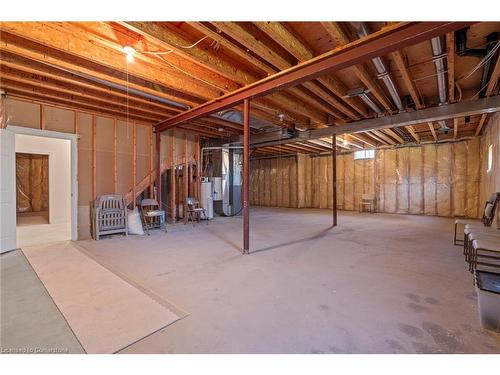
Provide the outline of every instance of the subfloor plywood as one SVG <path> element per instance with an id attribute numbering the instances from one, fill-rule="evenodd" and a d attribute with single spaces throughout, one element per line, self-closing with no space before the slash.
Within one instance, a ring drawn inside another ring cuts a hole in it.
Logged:
<path id="1" fill-rule="evenodd" d="M 81 252 L 69 242 L 62 242 L 50 245 L 26 247 L 23 251 L 50 295 L 87 353 L 114 353 L 122 349 L 179 319 L 177 315 L 99 264 Z"/>

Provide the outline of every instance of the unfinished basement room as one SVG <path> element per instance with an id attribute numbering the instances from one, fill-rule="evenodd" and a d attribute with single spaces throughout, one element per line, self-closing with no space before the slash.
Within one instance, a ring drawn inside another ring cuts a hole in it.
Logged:
<path id="1" fill-rule="evenodd" d="M 1 354 L 113 354 L 500 354 L 500 21 L 438 21 L 115 21 L 0 21 L 1 159 Z"/>

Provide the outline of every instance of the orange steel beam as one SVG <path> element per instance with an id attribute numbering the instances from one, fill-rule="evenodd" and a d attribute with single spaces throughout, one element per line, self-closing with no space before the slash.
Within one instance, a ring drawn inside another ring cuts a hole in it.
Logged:
<path id="1" fill-rule="evenodd" d="M 295 86 L 301 83 L 345 68 L 362 62 L 375 57 L 384 55 L 406 47 L 456 30 L 470 25 L 472 22 L 405 22 L 388 26 L 381 30 L 368 36 L 333 50 L 302 63 L 253 83 L 160 122 L 155 125 L 158 131 L 163 131 L 188 121 L 232 107 L 246 99 L 250 99 L 264 96 L 273 92 Z"/>

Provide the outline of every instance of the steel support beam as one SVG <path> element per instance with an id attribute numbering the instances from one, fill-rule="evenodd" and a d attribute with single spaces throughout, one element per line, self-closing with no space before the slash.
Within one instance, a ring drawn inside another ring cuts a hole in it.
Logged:
<path id="1" fill-rule="evenodd" d="M 156 124 L 157 130 L 162 131 L 174 127 L 185 122 L 201 117 L 207 116 L 218 111 L 232 107 L 246 99 L 250 99 L 264 96 L 273 92 L 282 90 L 316 78 L 323 75 L 331 74 L 337 71 L 376 57 L 382 56 L 395 51 L 459 29 L 470 25 L 472 22 L 404 22 L 388 26 L 379 31 L 368 36 L 333 50 L 241 88 Z"/>
<path id="2" fill-rule="evenodd" d="M 411 125 L 424 124 L 431 122 L 476 115 L 498 112 L 500 111 L 500 95 L 470 101 L 464 101 L 451 104 L 427 108 L 416 111 L 358 121 L 339 126 L 335 126 L 298 132 L 296 137 L 272 142 L 259 143 L 257 147 L 271 146 L 281 144 L 293 143 L 307 140 L 346 134 L 359 133 L 376 130 L 393 128 Z"/>
<path id="3" fill-rule="evenodd" d="M 465 101 L 446 105 L 427 108 L 412 112 L 401 113 L 396 115 L 382 117 L 354 122 L 339 126 L 311 130 L 306 132 L 313 138 L 319 138 L 327 136 L 344 134 L 345 133 L 356 133 L 374 130 L 394 128 L 397 127 L 420 124 L 428 122 L 435 122 L 452 118 L 456 118 L 500 111 L 500 96 L 496 96 L 472 101 Z"/>
<path id="4" fill-rule="evenodd" d="M 249 200 L 250 196 L 250 124 L 249 126 L 250 119 L 250 100 L 245 98 L 243 108 L 244 116 L 243 125 L 244 129 L 243 144 L 243 254 L 249 254 L 249 208 L 250 204 Z"/>
<path id="5" fill-rule="evenodd" d="M 337 226 L 337 180 L 336 175 L 337 177 L 336 170 L 336 137 L 332 135 L 332 199 L 332 212 L 333 218 L 332 225 L 333 227 Z"/>
<path id="6" fill-rule="evenodd" d="M 162 208 L 162 202 L 161 181 L 161 134 L 157 130 L 155 139 L 156 143 L 156 171 L 157 173 L 156 178 L 157 200 L 161 210 Z"/>

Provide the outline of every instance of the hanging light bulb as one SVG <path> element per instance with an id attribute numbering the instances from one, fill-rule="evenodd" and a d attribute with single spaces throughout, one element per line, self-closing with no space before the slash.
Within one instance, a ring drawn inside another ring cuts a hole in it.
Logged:
<path id="1" fill-rule="evenodd" d="M 135 52 L 136 52 L 134 48 L 130 46 L 125 46 L 123 47 L 123 51 L 126 55 L 126 58 L 128 62 L 133 62 L 134 60 L 134 56 Z"/>

